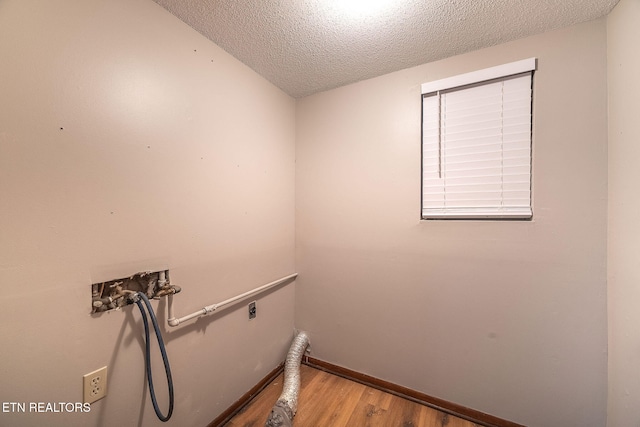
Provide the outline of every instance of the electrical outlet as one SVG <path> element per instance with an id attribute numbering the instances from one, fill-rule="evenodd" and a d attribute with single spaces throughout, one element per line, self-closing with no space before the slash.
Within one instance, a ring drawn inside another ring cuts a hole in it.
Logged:
<path id="1" fill-rule="evenodd" d="M 83 387 L 84 403 L 88 403 L 90 404 L 106 396 L 107 392 L 107 366 L 104 367 L 83 376 Z"/>
<path id="2" fill-rule="evenodd" d="M 248 307 L 249 315 L 249 320 L 253 319 L 257 316 L 256 301 L 252 301 L 254 302 L 249 303 Z"/>

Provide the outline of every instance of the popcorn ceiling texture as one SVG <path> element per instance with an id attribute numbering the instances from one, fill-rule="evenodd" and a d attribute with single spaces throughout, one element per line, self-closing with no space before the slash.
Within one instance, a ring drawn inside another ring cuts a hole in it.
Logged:
<path id="1" fill-rule="evenodd" d="M 349 16 L 339 5 L 341 0 L 285 0 L 281 1 L 247 0 L 154 0 L 196 30 L 217 44 L 293 97 L 297 98 L 402 69 L 562 27 L 598 18 L 608 13 L 619 0 L 399 0 L 384 7 L 378 15 L 371 13 L 357 17 Z"/>

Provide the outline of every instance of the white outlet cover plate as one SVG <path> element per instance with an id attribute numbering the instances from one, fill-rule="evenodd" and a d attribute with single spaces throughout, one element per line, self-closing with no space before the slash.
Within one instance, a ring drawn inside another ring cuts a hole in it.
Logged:
<path id="1" fill-rule="evenodd" d="M 107 366 L 105 366 L 83 376 L 83 401 L 90 404 L 105 397 L 107 393 Z"/>

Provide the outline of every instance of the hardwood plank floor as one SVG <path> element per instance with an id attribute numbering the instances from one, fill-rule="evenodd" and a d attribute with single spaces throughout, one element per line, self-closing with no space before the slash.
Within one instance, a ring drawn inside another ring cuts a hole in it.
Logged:
<path id="1" fill-rule="evenodd" d="M 303 364 L 300 371 L 301 385 L 297 413 L 294 419 L 295 427 L 455 427 L 479 427 L 478 425 L 406 399 L 314 368 Z M 235 416 L 224 427 L 263 427 L 272 407 L 282 392 L 283 374 L 281 374 L 268 385 Z"/>

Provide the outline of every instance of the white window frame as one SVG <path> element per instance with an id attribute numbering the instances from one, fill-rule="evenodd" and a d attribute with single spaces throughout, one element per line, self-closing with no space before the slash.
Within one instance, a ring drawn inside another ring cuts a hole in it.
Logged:
<path id="1" fill-rule="evenodd" d="M 532 153 L 532 92 L 528 99 L 529 116 L 528 129 L 528 142 L 523 139 L 518 142 L 521 154 L 520 162 L 526 161 L 524 142 L 528 143 L 528 182 L 522 177 L 527 166 L 521 163 L 519 167 L 518 200 L 510 201 L 508 194 L 514 193 L 503 188 L 491 191 L 496 195 L 487 198 L 487 203 L 477 201 L 467 206 L 461 206 L 461 202 L 447 201 L 447 191 L 452 195 L 456 189 L 451 179 L 446 176 L 446 146 L 445 137 L 441 133 L 446 132 L 445 115 L 441 102 L 447 93 L 460 92 L 464 97 L 464 89 L 493 84 L 519 78 L 523 86 L 529 81 L 532 91 L 533 74 L 536 68 L 535 57 L 422 84 L 422 102 L 423 114 L 421 156 L 422 171 L 421 182 L 421 219 L 532 219 L 531 173 Z M 508 143 L 500 142 L 500 148 L 493 149 L 502 159 L 506 156 Z M 512 179 L 504 170 L 494 176 L 501 181 Z M 528 206 L 524 204 L 522 195 L 528 191 Z M 505 116 L 504 102 L 500 107 L 500 117 Z M 501 125 L 500 134 L 502 139 L 506 125 Z M 519 123 L 519 128 L 524 129 L 524 125 Z M 434 166 L 434 155 L 438 165 Z M 518 103 L 526 104 L 526 99 Z M 495 202 L 497 196 L 501 202 Z M 434 116 L 437 123 L 433 124 Z M 528 190 L 523 189 L 528 185 Z M 470 180 L 476 178 L 464 178 Z"/>

